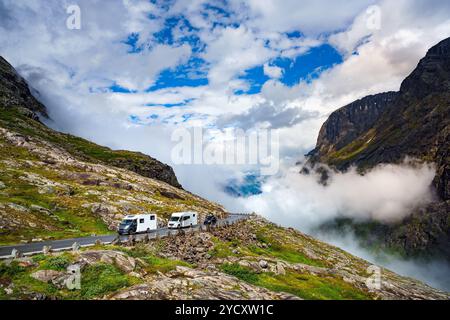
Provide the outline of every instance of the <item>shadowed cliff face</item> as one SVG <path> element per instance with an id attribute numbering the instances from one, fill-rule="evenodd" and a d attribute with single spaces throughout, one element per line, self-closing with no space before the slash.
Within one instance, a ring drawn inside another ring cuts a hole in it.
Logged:
<path id="1" fill-rule="evenodd" d="M 84 161 L 97 162 L 129 170 L 149 178 L 160 180 L 178 188 L 182 188 L 173 170 L 170 166 L 163 163 L 147 155 L 140 153 L 120 150 L 116 151 L 105 147 L 99 146 L 83 139 L 74 137 L 70 135 L 64 135 L 50 129 L 35 125 L 34 134 L 45 140 L 50 140 L 59 147 L 64 149 L 74 156 Z M 26 82 L 6 60 L 0 57 L 0 113 L 9 113 L 8 121 L 3 124 L 10 127 L 14 126 L 18 129 L 13 113 L 15 112 L 31 119 L 29 121 L 38 121 L 39 116 L 48 118 L 46 107 L 42 104 L 32 95 Z M 31 134 L 23 125 L 21 129 L 23 133 Z"/>
<path id="2" fill-rule="evenodd" d="M 403 82 L 399 92 L 389 92 L 367 97 L 352 103 L 332 113 L 321 129 L 315 149 L 309 153 L 309 164 L 325 163 L 338 170 L 344 171 L 354 164 L 362 172 L 384 163 L 400 163 L 407 157 L 436 164 L 436 174 L 433 184 L 439 199 L 436 203 L 425 208 L 419 208 L 400 224 L 376 227 L 377 238 L 390 247 L 403 248 L 407 254 L 437 252 L 449 257 L 448 249 L 450 245 L 449 214 L 450 186 L 449 174 L 450 91 L 450 37 L 431 48 L 415 69 Z"/>
<path id="3" fill-rule="evenodd" d="M 27 114 L 36 120 L 38 117 L 37 113 L 45 117 L 48 117 L 46 107 L 35 99 L 31 93 L 29 88 L 26 82 L 4 58 L 0 57 L 0 106 L 8 108 L 17 108 L 23 113 Z"/>

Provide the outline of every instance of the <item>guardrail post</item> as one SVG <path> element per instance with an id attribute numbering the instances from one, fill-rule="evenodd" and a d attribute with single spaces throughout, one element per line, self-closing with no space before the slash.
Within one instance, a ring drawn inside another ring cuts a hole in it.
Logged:
<path id="1" fill-rule="evenodd" d="M 72 245 L 72 251 L 74 252 L 78 252 L 80 249 L 80 244 L 76 242 L 75 241 Z"/>
<path id="2" fill-rule="evenodd" d="M 129 246 L 134 246 L 135 242 L 135 239 L 133 235 L 129 235 L 127 243 Z"/>
<path id="3" fill-rule="evenodd" d="M 43 247 L 42 251 L 44 255 L 48 255 L 51 254 L 52 248 L 51 246 L 43 246 Z"/>
<path id="4" fill-rule="evenodd" d="M 15 259 L 19 258 L 23 256 L 21 252 L 18 250 L 14 248 L 12 251 L 11 256 Z"/>

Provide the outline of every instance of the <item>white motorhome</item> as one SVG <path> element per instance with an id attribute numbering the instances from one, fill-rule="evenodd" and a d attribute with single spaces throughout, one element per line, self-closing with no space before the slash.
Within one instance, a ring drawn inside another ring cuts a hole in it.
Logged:
<path id="1" fill-rule="evenodd" d="M 174 229 L 179 228 L 190 227 L 194 226 L 198 224 L 198 213 L 196 212 L 178 212 L 172 214 L 170 220 L 169 218 L 168 227 L 170 229 Z"/>
<path id="2" fill-rule="evenodd" d="M 122 235 L 123 234 L 133 234 L 138 233 L 149 232 L 157 229 L 157 218 L 156 214 L 143 214 L 139 215 L 129 215 L 124 218 L 120 224 L 118 229 L 118 233 Z"/>

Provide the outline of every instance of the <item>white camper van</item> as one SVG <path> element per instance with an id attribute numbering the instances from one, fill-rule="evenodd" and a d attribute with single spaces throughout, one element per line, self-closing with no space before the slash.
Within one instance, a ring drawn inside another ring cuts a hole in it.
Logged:
<path id="1" fill-rule="evenodd" d="M 168 224 L 168 228 L 171 229 L 181 228 L 194 226 L 198 224 L 198 213 L 196 212 L 179 212 L 177 213 L 173 213 L 170 218 Z"/>
<path id="2" fill-rule="evenodd" d="M 157 218 L 156 214 L 143 214 L 139 215 L 129 215 L 125 217 L 119 226 L 118 231 L 119 235 L 128 234 L 132 234 L 146 232 L 157 229 Z"/>

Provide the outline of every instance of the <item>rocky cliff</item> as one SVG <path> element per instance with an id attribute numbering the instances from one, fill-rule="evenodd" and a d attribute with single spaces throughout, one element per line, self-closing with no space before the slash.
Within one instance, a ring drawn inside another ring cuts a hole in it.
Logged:
<path id="1" fill-rule="evenodd" d="M 320 130 L 317 142 L 317 147 L 310 152 L 309 156 L 317 156 L 321 158 L 326 155 L 336 152 L 352 142 L 365 132 L 374 126 L 380 116 L 393 101 L 398 96 L 398 92 L 387 92 L 379 94 L 365 97 L 341 108 L 332 113 L 323 125 Z"/>
<path id="2" fill-rule="evenodd" d="M 449 178 L 450 88 L 450 38 L 442 41 L 430 49 L 411 74 L 403 81 L 399 92 L 392 92 L 366 97 L 333 112 L 321 128 L 316 147 L 309 155 L 311 164 L 324 163 L 342 171 L 353 165 L 364 171 L 382 163 L 400 163 L 407 157 L 435 163 L 437 170 L 433 184 L 439 198 L 438 202 L 424 208 L 417 208 L 406 220 L 395 226 L 379 226 L 378 230 L 384 230 L 379 237 L 386 245 L 405 249 L 408 254 L 435 252 L 439 252 L 450 258 L 447 250 L 450 246 L 449 209 L 450 182 Z"/>

